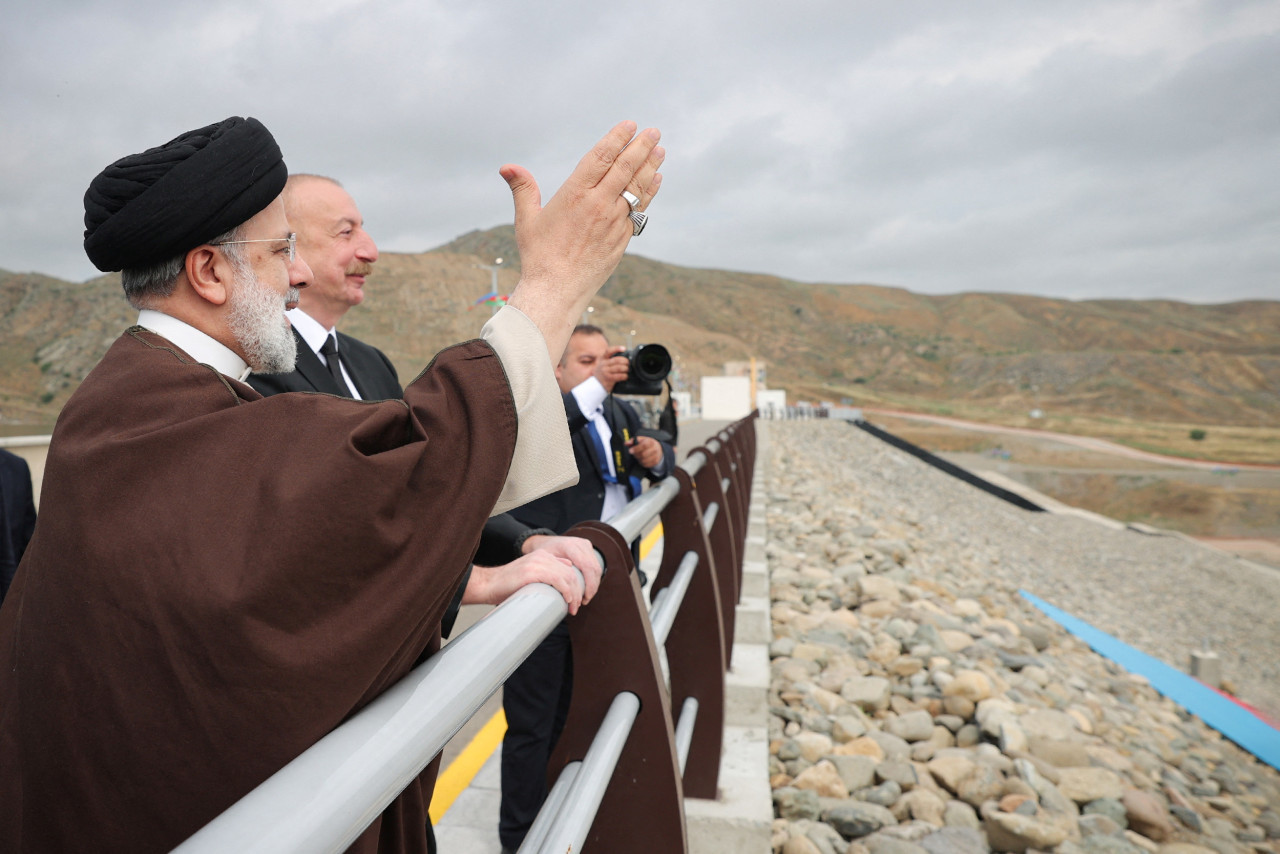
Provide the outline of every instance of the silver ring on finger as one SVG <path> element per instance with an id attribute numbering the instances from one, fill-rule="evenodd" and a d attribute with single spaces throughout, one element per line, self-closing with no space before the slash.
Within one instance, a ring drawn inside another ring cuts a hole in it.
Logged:
<path id="1" fill-rule="evenodd" d="M 621 194 L 622 197 L 627 203 L 631 211 L 634 211 L 639 204 L 640 200 L 637 196 L 629 191 L 625 191 Z"/>
<path id="2" fill-rule="evenodd" d="M 633 236 L 639 236 L 645 227 L 647 220 L 647 214 L 633 210 L 629 215 L 633 225 Z"/>

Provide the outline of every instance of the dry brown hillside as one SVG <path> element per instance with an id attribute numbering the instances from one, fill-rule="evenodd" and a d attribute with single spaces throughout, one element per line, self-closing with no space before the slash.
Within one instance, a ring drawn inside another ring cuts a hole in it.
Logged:
<path id="1" fill-rule="evenodd" d="M 592 318 L 621 341 L 635 328 L 635 343 L 658 341 L 669 346 L 691 387 L 703 373 L 718 373 L 721 362 L 755 356 L 767 361 L 769 385 L 786 388 L 791 398 L 922 409 L 1008 422 L 1026 418 L 1030 410 L 1087 417 L 1092 425 L 1108 419 L 1271 430 L 1280 420 L 1280 301 L 1195 305 L 1166 301 L 1071 301 L 1017 295 L 974 293 L 934 297 L 875 285 L 806 284 L 765 275 L 679 267 L 629 254 L 603 289 Z M 131 316 L 114 275 L 77 285 L 37 275 L 0 273 L 0 419 L 45 424 Z M 383 347 L 408 380 L 442 345 L 475 335 L 489 310 L 470 303 L 489 289 L 490 273 L 475 266 L 503 257 L 499 288 L 506 293 L 519 277 L 519 260 L 510 226 L 466 234 L 446 246 L 421 254 L 384 253 L 368 286 L 367 303 L 347 316 L 343 329 Z"/>

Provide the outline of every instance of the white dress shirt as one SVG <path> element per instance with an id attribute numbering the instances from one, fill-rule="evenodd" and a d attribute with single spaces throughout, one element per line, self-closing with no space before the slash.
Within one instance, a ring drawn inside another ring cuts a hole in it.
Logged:
<path id="1" fill-rule="evenodd" d="M 223 374 L 243 382 L 250 373 L 249 366 L 239 355 L 205 333 L 178 319 L 158 311 L 144 309 L 140 311 L 137 324 L 173 343 L 199 363 L 206 364 Z"/>
<path id="2" fill-rule="evenodd" d="M 326 358 L 320 351 L 329 336 L 333 335 L 335 339 L 335 348 L 340 348 L 340 343 L 336 337 L 335 328 L 326 328 L 316 320 L 299 308 L 294 308 L 285 312 L 294 328 L 317 356 L 323 364 L 327 364 Z M 363 399 L 345 365 L 340 360 L 339 364 L 344 379 L 353 399 Z"/>
<path id="3" fill-rule="evenodd" d="M 603 412 L 603 405 L 608 393 L 596 377 L 592 376 L 575 387 L 571 391 L 579 408 L 595 428 L 603 444 L 605 451 L 603 464 L 607 467 L 608 473 L 618 480 L 611 450 L 612 430 Z M 608 521 L 628 503 L 627 490 L 623 484 L 605 482 L 604 487 L 605 493 L 604 502 L 600 516 L 601 521 Z"/>

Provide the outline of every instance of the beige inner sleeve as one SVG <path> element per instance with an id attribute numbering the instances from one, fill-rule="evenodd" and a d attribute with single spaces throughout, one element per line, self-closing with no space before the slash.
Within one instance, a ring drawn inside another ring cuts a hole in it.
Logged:
<path id="1" fill-rule="evenodd" d="M 539 328 L 519 309 L 505 305 L 482 328 L 481 337 L 491 345 L 501 360 L 509 381 L 518 417 L 518 429 L 515 451 L 503 490 L 491 514 L 495 515 L 519 506 L 541 496 L 577 483 L 578 475 L 570 440 L 562 397 L 547 352 L 546 342 Z"/>

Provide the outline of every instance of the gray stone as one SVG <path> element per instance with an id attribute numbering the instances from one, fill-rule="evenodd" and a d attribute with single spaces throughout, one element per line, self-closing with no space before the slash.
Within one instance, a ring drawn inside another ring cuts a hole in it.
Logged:
<path id="1" fill-rule="evenodd" d="M 1053 741 L 1067 741 L 1079 739 L 1080 733 L 1076 720 L 1064 712 L 1052 709 L 1038 709 L 1019 716 L 1018 721 L 1029 740 L 1046 739 Z"/>
<path id="2" fill-rule="evenodd" d="M 1116 822 L 1112 817 L 1102 814 L 1087 814 L 1080 817 L 1078 824 L 1083 836 L 1101 835 L 1113 836 L 1122 832 L 1125 828 Z"/>
<path id="3" fill-rule="evenodd" d="M 1071 767 L 1088 767 L 1091 763 L 1087 747 L 1084 742 L 1061 741 L 1039 737 L 1028 736 L 1028 752 L 1034 756 L 1060 768 Z"/>
<path id="4" fill-rule="evenodd" d="M 1075 802 L 1068 798 L 1028 760 L 1019 759 L 1014 762 L 1015 772 L 1034 790 L 1042 808 L 1051 813 L 1073 817 L 1078 816 L 1079 810 Z"/>
<path id="5" fill-rule="evenodd" d="M 866 711 L 873 712 L 888 709 L 892 686 L 889 680 L 879 677 L 855 677 L 846 681 L 842 687 L 840 693 L 842 697 Z"/>
<path id="6" fill-rule="evenodd" d="M 1170 838 L 1174 831 L 1165 803 L 1154 793 L 1130 789 L 1126 791 L 1121 799 L 1126 811 L 1129 828 L 1155 842 L 1164 842 Z"/>
<path id="7" fill-rule="evenodd" d="M 917 842 L 927 836 L 935 832 L 938 828 L 922 821 L 908 821 L 883 828 L 876 833 L 884 836 L 888 836 L 913 842 Z M 869 840 L 863 839 L 864 843 Z"/>
<path id="8" fill-rule="evenodd" d="M 938 716 L 934 720 L 936 724 L 942 726 L 955 735 L 965 723 L 964 719 L 954 715 L 943 714 Z"/>
<path id="9" fill-rule="evenodd" d="M 793 741 L 799 749 L 800 756 L 811 763 L 815 763 L 831 751 L 833 744 L 831 738 L 820 733 L 808 732 L 803 732 L 796 735 Z"/>
<path id="10" fill-rule="evenodd" d="M 1202 824 L 1199 816 L 1193 809 L 1179 805 L 1174 805 L 1170 807 L 1170 812 L 1186 827 L 1197 833 L 1202 832 Z"/>
<path id="11" fill-rule="evenodd" d="M 834 740 L 843 743 L 865 735 L 868 729 L 865 719 L 857 715 L 836 715 L 832 720 L 832 726 L 831 733 Z"/>
<path id="12" fill-rule="evenodd" d="M 807 836 L 793 832 L 790 837 L 782 845 L 781 854 L 837 854 L 837 851 L 829 846 L 825 849 Z"/>
<path id="13" fill-rule="evenodd" d="M 1001 750 L 1006 753 L 1023 752 L 1027 750 L 1027 737 L 1019 725 L 1010 721 L 1005 721 L 1000 725 L 998 742 Z"/>
<path id="14" fill-rule="evenodd" d="M 1125 790 L 1120 776 L 1108 769 L 1094 767 L 1086 768 L 1062 768 L 1058 789 L 1067 797 L 1079 804 L 1083 804 L 1102 799 L 1110 799 L 1119 800 Z"/>
<path id="15" fill-rule="evenodd" d="M 769 652 L 771 658 L 775 658 L 790 657 L 796 645 L 796 641 L 792 638 L 784 638 L 776 639 L 770 643 Z"/>
<path id="16" fill-rule="evenodd" d="M 815 849 L 823 854 L 830 852 L 834 854 L 845 854 L 847 847 L 846 841 L 830 826 L 820 821 L 803 821 L 792 824 L 793 836 L 798 831 L 809 841 L 814 845 Z"/>
<path id="17" fill-rule="evenodd" d="M 1236 836 L 1239 841 L 1250 844 L 1264 842 L 1267 837 L 1267 833 L 1265 829 L 1258 825 L 1252 825 L 1239 831 Z"/>
<path id="18" fill-rule="evenodd" d="M 882 833 L 876 833 L 863 840 L 870 854 L 927 854 L 929 850 L 916 843 Z"/>
<path id="19" fill-rule="evenodd" d="M 1125 805 L 1118 799 L 1105 798 L 1091 801 L 1081 809 L 1083 815 L 1100 815 L 1109 818 L 1121 829 L 1128 828 Z"/>
<path id="20" fill-rule="evenodd" d="M 929 624 L 922 624 L 906 644 L 911 649 L 920 646 L 926 647 L 936 654 L 944 655 L 948 653 L 947 647 L 936 627 Z"/>
<path id="21" fill-rule="evenodd" d="M 882 781 L 893 781 L 900 787 L 901 791 L 911 791 L 919 782 L 915 767 L 911 763 L 899 760 L 887 759 L 878 765 L 875 770 L 876 778 Z"/>
<path id="22" fill-rule="evenodd" d="M 989 850 L 983 833 L 975 827 L 965 826 L 948 826 L 921 839 L 919 844 L 931 854 L 986 854 Z"/>
<path id="23" fill-rule="evenodd" d="M 975 764 L 973 770 L 960 781 L 955 791 L 956 796 L 961 800 L 973 806 L 978 807 L 988 800 L 1000 797 L 1004 786 L 1004 776 L 996 769 L 984 764 Z"/>
<path id="24" fill-rule="evenodd" d="M 1101 835 L 1085 836 L 1079 844 L 1081 849 L 1088 854 L 1146 854 L 1146 850 L 1121 837 Z"/>
<path id="25" fill-rule="evenodd" d="M 903 794 L 891 809 L 900 822 L 908 820 L 922 821 L 938 827 L 945 825 L 945 803 L 940 795 L 927 789 L 919 788 Z"/>
<path id="26" fill-rule="evenodd" d="M 794 777 L 798 776 L 808 769 L 812 767 L 814 763 L 802 757 L 786 761 L 784 765 L 786 771 L 790 776 Z"/>
<path id="27" fill-rule="evenodd" d="M 888 721 L 885 728 L 889 733 L 898 737 L 907 742 L 917 742 L 929 739 L 933 734 L 933 719 L 929 712 L 924 710 L 915 710 Z"/>
<path id="28" fill-rule="evenodd" d="M 854 839 L 866 836 L 884 827 L 897 824 L 897 820 L 887 808 L 875 804 L 858 802 L 849 802 L 829 808 L 822 813 L 822 820 L 833 827 L 846 839 Z"/>
<path id="29" fill-rule="evenodd" d="M 994 801 L 987 801 L 980 809 L 989 844 L 995 852 L 1024 852 L 1029 849 L 1046 850 L 1053 848 L 1066 841 L 1071 834 L 1071 830 L 1065 822 L 1052 820 L 1046 817 L 1003 812 L 997 808 Z"/>
<path id="30" fill-rule="evenodd" d="M 772 794 L 775 810 L 780 817 L 793 820 L 798 819 L 817 819 L 821 811 L 818 796 L 814 791 L 797 789 L 793 787 L 784 787 L 774 790 Z"/>
<path id="31" fill-rule="evenodd" d="M 1242 794 L 1244 790 L 1237 778 L 1236 771 L 1229 765 L 1224 763 L 1217 766 L 1210 774 L 1210 779 L 1215 781 L 1221 786 L 1221 790 L 1234 795 Z"/>
<path id="32" fill-rule="evenodd" d="M 1031 641 L 1037 651 L 1042 652 L 1050 646 L 1051 638 L 1050 631 L 1040 625 L 1023 623 L 1018 626 L 1023 636 Z"/>
<path id="33" fill-rule="evenodd" d="M 792 835 L 781 845 L 780 854 L 838 854 L 833 848 L 824 849 L 805 835 Z"/>
<path id="34" fill-rule="evenodd" d="M 902 793 L 902 789 L 896 782 L 889 780 L 880 785 L 856 792 L 855 797 L 861 801 L 891 808 L 898 800 Z"/>
<path id="35" fill-rule="evenodd" d="M 958 750 L 944 752 L 936 756 L 926 764 L 926 768 L 939 783 L 953 794 L 957 792 L 962 781 L 976 769 L 976 764 L 966 751 Z"/>
<path id="36" fill-rule="evenodd" d="M 777 758 L 785 762 L 794 759 L 798 758 L 802 755 L 801 746 L 795 739 L 788 738 L 783 740 L 780 744 L 776 754 Z"/>
<path id="37" fill-rule="evenodd" d="M 870 730 L 867 735 L 880 747 L 887 759 L 903 761 L 910 761 L 911 746 L 903 739 L 890 733 L 877 730 Z"/>
<path id="38" fill-rule="evenodd" d="M 1257 824 L 1265 829 L 1268 838 L 1275 839 L 1280 838 L 1280 813 L 1273 809 L 1268 809 L 1262 813 L 1257 819 Z"/>
<path id="39" fill-rule="evenodd" d="M 1220 784 L 1213 780 L 1205 780 L 1191 784 L 1189 791 L 1191 794 L 1200 797 L 1210 797 L 1217 796 L 1221 790 Z"/>
<path id="40" fill-rule="evenodd" d="M 980 830 L 982 824 L 976 810 L 969 804 L 956 800 L 951 800 L 945 805 L 943 817 L 944 824 L 948 827 L 954 827 Z"/>
<path id="41" fill-rule="evenodd" d="M 1010 670 L 1017 672 L 1032 666 L 1037 666 L 1042 663 L 1040 657 L 1029 655 L 1020 655 L 1006 652 L 998 648 L 995 653 L 1003 665 Z"/>
<path id="42" fill-rule="evenodd" d="M 839 755 L 833 755 L 826 757 L 834 766 L 850 792 L 870 787 L 875 781 L 877 762 L 869 756 L 853 755 L 849 756 Z"/>

